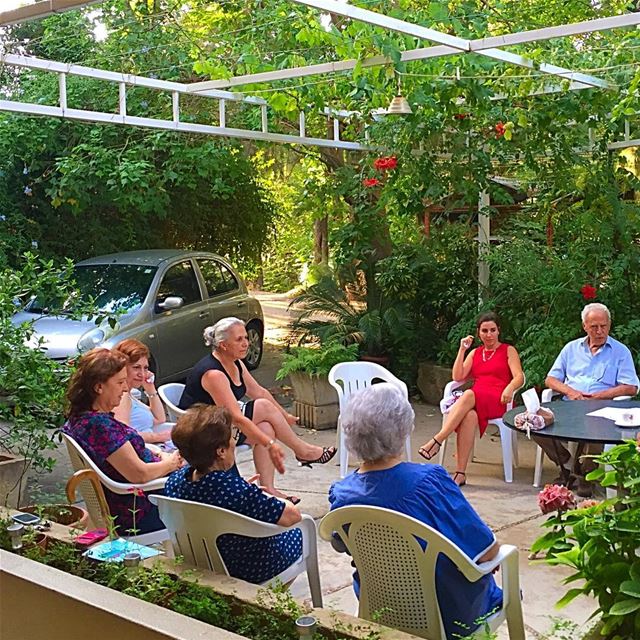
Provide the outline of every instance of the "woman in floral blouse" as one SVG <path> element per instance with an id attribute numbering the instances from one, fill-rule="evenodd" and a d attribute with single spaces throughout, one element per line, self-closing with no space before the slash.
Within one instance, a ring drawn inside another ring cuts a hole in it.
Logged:
<path id="1" fill-rule="evenodd" d="M 145 448 L 145 442 L 135 430 L 114 418 L 113 409 L 120 404 L 122 396 L 127 390 L 127 358 L 123 355 L 101 347 L 88 352 L 81 357 L 67 389 L 67 421 L 62 430 L 71 436 L 106 475 L 116 482 L 141 484 L 167 475 L 181 466 L 182 460 L 178 452 L 157 455 Z M 116 526 L 127 533 L 135 529 L 136 535 L 164 528 L 157 511 L 144 494 L 134 497 L 133 489 L 131 495 L 116 494 L 105 488 L 105 496 Z"/>

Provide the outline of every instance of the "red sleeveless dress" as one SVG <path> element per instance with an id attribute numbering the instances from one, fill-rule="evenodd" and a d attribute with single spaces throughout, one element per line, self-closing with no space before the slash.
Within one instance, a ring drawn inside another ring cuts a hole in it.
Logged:
<path id="1" fill-rule="evenodd" d="M 508 345 L 502 342 L 495 352 L 485 352 L 482 346 L 476 348 L 473 357 L 470 376 L 474 381 L 471 388 L 475 394 L 475 409 L 478 415 L 480 432 L 482 437 L 486 429 L 489 419 L 502 417 L 506 410 L 506 405 L 502 404 L 500 400 L 503 390 L 512 381 L 512 375 L 508 363 Z M 483 353 L 485 353 L 485 361 L 483 361 Z"/>

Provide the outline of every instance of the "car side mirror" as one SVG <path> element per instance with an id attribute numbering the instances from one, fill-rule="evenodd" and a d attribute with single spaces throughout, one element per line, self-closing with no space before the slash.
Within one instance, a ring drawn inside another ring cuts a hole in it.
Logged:
<path id="1" fill-rule="evenodd" d="M 158 303 L 157 306 L 161 311 L 167 311 L 177 309 L 183 306 L 184 302 L 182 298 L 177 296 L 168 296 L 162 303 Z"/>

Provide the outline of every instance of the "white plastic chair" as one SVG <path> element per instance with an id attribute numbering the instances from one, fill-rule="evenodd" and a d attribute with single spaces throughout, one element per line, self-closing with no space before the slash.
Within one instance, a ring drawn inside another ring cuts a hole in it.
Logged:
<path id="1" fill-rule="evenodd" d="M 537 447 L 533 486 L 536 487 L 540 487 L 541 483 L 541 477 L 543 468 L 544 456 L 544 451 L 538 444 Z M 562 394 L 546 387 L 541 394 L 541 403 L 551 402 L 554 396 L 558 396 Z M 570 462 L 574 461 L 576 455 L 578 443 L 576 442 L 568 442 L 567 447 L 571 455 Z M 617 396 L 612 400 L 617 401 L 628 400 L 632 397 L 628 395 L 624 395 L 622 396 Z M 611 448 L 609 444 L 607 448 Z"/>
<path id="2" fill-rule="evenodd" d="M 492 573 L 497 566 L 502 566 L 503 608 L 486 619 L 493 631 L 506 619 L 510 640 L 525 640 L 525 635 L 520 596 L 518 554 L 517 547 L 502 544 L 496 558 L 478 565 L 458 547 L 437 531 L 416 519 L 388 509 L 366 506 L 347 506 L 329 512 L 319 524 L 319 536 L 330 541 L 334 532 L 342 539 L 352 557 L 359 574 L 360 588 L 358 617 L 380 623 L 431 640 L 447 640 L 436 596 L 436 564 L 439 554 L 447 556 L 456 566 L 466 579 L 473 582 Z M 418 540 L 427 541 L 426 550 L 422 548 Z"/>
<path id="3" fill-rule="evenodd" d="M 312 599 L 314 607 L 322 607 L 322 597 L 318 564 L 317 549 L 316 526 L 311 516 L 304 514 L 300 522 L 290 527 L 285 527 L 256 520 L 219 507 L 160 495 L 149 496 L 152 503 L 158 506 L 161 520 L 166 524 L 175 555 L 183 556 L 187 564 L 218 573 L 230 575 L 217 547 L 217 538 L 224 534 L 234 534 L 257 538 L 269 537 L 294 529 L 302 530 L 303 552 L 299 559 L 280 574 L 263 584 L 265 585 L 277 580 L 286 584 L 306 570 Z"/>
<path id="4" fill-rule="evenodd" d="M 506 426 L 501 418 L 488 419 L 489 424 L 494 424 L 499 428 L 502 451 L 504 474 L 505 482 L 509 483 L 513 483 L 513 468 L 518 466 L 518 454 L 517 435 L 515 431 Z M 468 382 L 468 380 L 463 381 L 451 381 L 445 386 L 443 397 L 449 397 L 454 391 Z M 443 465 L 445 459 L 447 444 L 449 437 L 441 445 L 439 453 L 438 464 Z M 507 411 L 511 410 L 513 406 L 513 402 L 507 403 Z M 443 425 L 447 415 L 445 412 L 442 419 Z"/>
<path id="5" fill-rule="evenodd" d="M 181 383 L 168 383 L 158 387 L 158 394 L 165 405 L 167 409 L 168 416 L 172 422 L 176 422 L 179 416 L 184 414 L 185 410 L 179 408 L 178 405 L 184 389 L 185 385 Z"/>
<path id="6" fill-rule="evenodd" d="M 125 483 L 116 482 L 103 473 L 70 434 L 62 433 L 74 471 L 89 469 L 94 471 L 101 483 L 114 493 L 131 495 L 131 488 L 140 489 L 146 492 L 158 490 L 164 488 L 167 478 L 163 477 L 143 484 Z M 104 512 L 104 506 L 101 502 L 100 497 L 89 480 L 84 480 L 78 486 L 87 508 L 92 522 L 95 527 L 109 529 L 110 525 L 109 518 Z M 127 537 L 127 539 L 144 545 L 157 543 L 168 539 L 169 535 L 166 529 L 139 535 Z"/>
<path id="7" fill-rule="evenodd" d="M 374 380 L 380 380 L 395 385 L 408 398 L 408 390 L 405 383 L 379 364 L 359 361 L 339 363 L 333 366 L 329 373 L 328 382 L 336 389 L 338 396 L 340 413 L 338 419 L 338 445 L 340 456 L 340 476 L 344 477 L 348 470 L 348 462 L 349 454 L 345 444 L 344 434 L 341 425 L 341 415 L 350 397 L 354 393 L 371 385 Z M 411 461 L 411 445 L 410 436 L 407 436 L 405 445 L 407 461 Z"/>

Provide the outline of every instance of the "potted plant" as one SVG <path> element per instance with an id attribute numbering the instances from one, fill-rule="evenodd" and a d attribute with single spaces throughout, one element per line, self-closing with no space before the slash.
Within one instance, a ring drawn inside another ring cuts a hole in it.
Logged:
<path id="1" fill-rule="evenodd" d="M 574 509 L 575 503 L 567 490 L 553 485 L 546 487 L 539 500 L 544 513 L 553 513 L 543 526 L 550 530 L 533 543 L 532 553 L 546 553 L 544 561 L 551 565 L 564 565 L 575 571 L 563 581 L 572 586 L 556 605 L 563 606 L 580 595 L 592 595 L 598 600 L 598 609 L 593 613 L 602 616 L 598 636 L 607 640 L 637 638 L 640 627 L 640 558 L 637 553 L 640 543 L 640 453 L 635 442 L 627 442 L 594 458 L 602 466 L 587 475 L 587 479 L 597 481 L 604 487 L 618 487 L 617 496 L 602 502 L 584 501 Z M 561 489 L 568 495 L 561 496 Z"/>
<path id="2" fill-rule="evenodd" d="M 294 411 L 304 425 L 317 429 L 332 428 L 336 426 L 339 409 L 336 392 L 328 382 L 328 373 L 335 364 L 357 360 L 358 344 L 346 346 L 334 340 L 317 347 L 305 346 L 293 347 L 290 352 L 284 355 L 283 363 L 275 378 L 279 380 L 289 376 L 294 392 Z"/>
<path id="3" fill-rule="evenodd" d="M 89 515 L 86 510 L 76 505 L 64 504 L 53 504 L 51 505 L 32 505 L 20 508 L 21 511 L 38 515 L 41 519 L 76 528 L 85 529 L 89 519 Z"/>

